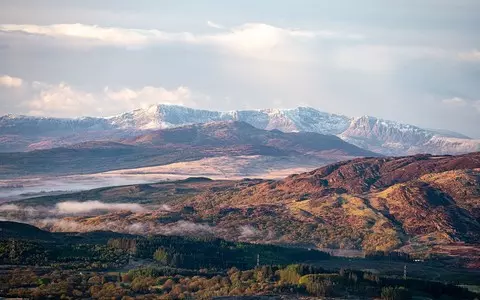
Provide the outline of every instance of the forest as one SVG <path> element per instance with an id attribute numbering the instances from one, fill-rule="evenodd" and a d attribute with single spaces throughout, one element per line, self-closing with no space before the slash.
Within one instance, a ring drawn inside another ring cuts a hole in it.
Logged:
<path id="1" fill-rule="evenodd" d="M 69 233 L 49 233 L 28 225 L 3 221 L 0 232 L 0 297 L 67 299 L 89 298 L 100 299 L 207 299 L 223 296 L 250 295 L 286 295 L 306 297 L 359 297 L 351 299 L 409 299 L 419 296 L 429 299 L 474 299 L 480 296 L 455 284 L 408 277 L 384 276 L 368 270 L 339 269 L 335 270 L 325 267 L 332 259 L 327 253 L 311 249 L 233 242 L 212 238 L 202 238 L 167 236 L 143 237 L 106 232 L 95 232 L 79 234 Z M 393 261 L 407 261 L 409 257 L 390 257 L 375 255 L 375 260 L 389 259 Z"/>

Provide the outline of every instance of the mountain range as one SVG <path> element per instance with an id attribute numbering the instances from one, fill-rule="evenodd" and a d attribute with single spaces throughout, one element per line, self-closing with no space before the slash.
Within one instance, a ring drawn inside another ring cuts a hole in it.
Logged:
<path id="1" fill-rule="evenodd" d="M 217 121 L 242 121 L 260 129 L 288 132 L 311 132 L 329 135 L 335 135 L 348 142 L 362 148 L 385 155 L 407 155 L 420 153 L 443 154 L 457 154 L 478 151 L 480 147 L 480 140 L 475 140 L 458 133 L 442 130 L 423 129 L 416 126 L 365 116 L 355 118 L 322 112 L 312 108 L 300 107 L 293 109 L 279 109 L 249 110 L 222 112 L 194 109 L 181 106 L 160 104 L 111 117 L 99 118 L 89 117 L 70 119 L 8 115 L 0 117 L 0 152 L 11 152 L 53 148 L 89 141 L 117 141 L 143 135 L 149 131 Z"/>

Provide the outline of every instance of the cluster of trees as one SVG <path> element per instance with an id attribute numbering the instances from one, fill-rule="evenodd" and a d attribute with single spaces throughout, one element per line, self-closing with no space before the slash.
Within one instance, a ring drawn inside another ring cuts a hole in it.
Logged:
<path id="1" fill-rule="evenodd" d="M 0 264 L 5 265 L 27 265 L 50 266 L 61 266 L 66 268 L 103 269 L 118 267 L 128 263 L 128 254 L 124 251 L 119 250 L 102 244 L 91 244 L 60 242 L 34 241 L 15 239 L 10 239 L 6 240 L 0 240 Z"/>
<path id="2" fill-rule="evenodd" d="M 148 238 L 125 236 L 110 236 L 105 233 L 93 233 L 86 236 L 67 236 L 63 239 L 40 240 L 0 239 L 0 265 L 36 266 L 6 271 L 0 270 L 0 297 L 70 299 L 83 298 L 108 299 L 209 299 L 215 296 L 273 294 L 299 294 L 320 297 L 341 297 L 348 294 L 364 297 L 381 297 L 388 300 L 410 299 L 414 295 L 447 299 L 473 299 L 479 296 L 457 286 L 422 280 L 381 277 L 373 273 L 351 270 L 332 272 L 316 266 L 295 263 L 328 259 L 329 255 L 323 252 L 299 248 L 289 248 L 267 245 L 229 242 L 224 240 L 207 238 L 190 238 L 170 236 L 159 236 Z M 155 267 L 136 269 L 121 273 L 117 271 L 125 268 L 132 259 Z M 256 266 L 258 254 L 262 266 Z M 406 259 L 400 256 L 394 259 Z"/>
<path id="3" fill-rule="evenodd" d="M 234 266 L 243 269 L 249 269 L 254 267 L 257 263 L 257 257 L 258 255 L 262 264 L 284 264 L 329 259 L 329 254 L 324 252 L 299 248 L 289 248 L 270 245 L 253 244 L 236 242 L 229 242 L 224 240 L 212 238 L 199 238 L 167 236 L 158 237 L 133 239 L 124 238 L 112 239 L 108 240 L 108 245 L 115 249 L 126 251 L 136 258 L 145 259 L 154 259 L 162 265 L 178 268 L 198 269 L 207 268 L 227 269 Z"/>
<path id="4" fill-rule="evenodd" d="M 50 240 L 34 240 L 10 239 L 0 240 L 0 264 L 9 265 L 30 265 L 51 266 L 58 265 L 68 268 L 79 268 L 95 270 L 102 270 L 121 267 L 128 264 L 130 258 L 138 259 L 155 260 L 161 265 L 179 268 L 197 269 L 206 268 L 227 269 L 233 266 L 244 269 L 253 268 L 257 262 L 258 254 L 263 264 L 283 264 L 313 260 L 329 259 L 329 255 L 323 252 L 298 248 L 290 248 L 268 245 L 229 242 L 219 239 L 192 238 L 172 236 L 157 236 L 150 238 L 137 237 L 101 239 L 92 238 L 74 239 L 70 238 Z"/>
<path id="5" fill-rule="evenodd" d="M 218 296 L 256 295 L 269 294 L 285 294 L 318 297 L 343 297 L 347 294 L 371 298 L 381 298 L 387 300 L 399 300 L 412 299 L 413 295 L 440 299 L 474 299 L 479 296 L 461 288 L 433 282 L 384 278 L 368 272 L 345 270 L 338 272 L 330 272 L 318 267 L 302 265 L 275 266 L 265 265 L 248 270 L 241 270 L 234 267 L 226 271 L 192 270 L 164 267 L 135 269 L 124 273 L 112 272 L 81 272 L 73 270 L 17 269 L 0 275 L 0 297 L 16 297 L 40 299 L 48 297 L 52 299 L 74 299 L 78 298 L 111 299 L 208 299 Z"/>

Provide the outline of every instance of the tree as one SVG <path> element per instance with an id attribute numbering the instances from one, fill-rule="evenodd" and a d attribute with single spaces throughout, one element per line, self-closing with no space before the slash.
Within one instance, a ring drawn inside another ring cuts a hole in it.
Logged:
<path id="1" fill-rule="evenodd" d="M 301 271 L 301 266 L 299 265 L 288 265 L 285 269 L 279 270 L 280 280 L 285 283 L 296 284 L 298 284 L 299 280 L 300 279 L 302 274 Z"/>
<path id="2" fill-rule="evenodd" d="M 142 293 L 147 293 L 150 289 L 150 287 L 155 285 L 156 284 L 156 280 L 154 278 L 150 277 L 137 277 L 132 281 L 131 286 L 131 290 L 135 292 Z"/>
<path id="3" fill-rule="evenodd" d="M 407 300 L 411 299 L 411 295 L 409 291 L 403 287 L 394 287 L 388 286 L 390 287 L 386 287 L 382 288 L 381 295 L 382 299 L 387 300 Z"/>
<path id="4" fill-rule="evenodd" d="M 300 277 L 299 284 L 303 285 L 309 294 L 316 296 L 332 296 L 333 292 L 333 285 L 332 281 L 321 274 L 311 274 Z"/>
<path id="5" fill-rule="evenodd" d="M 155 260 L 163 265 L 168 265 L 168 252 L 163 248 L 158 248 L 154 253 L 153 257 Z"/>

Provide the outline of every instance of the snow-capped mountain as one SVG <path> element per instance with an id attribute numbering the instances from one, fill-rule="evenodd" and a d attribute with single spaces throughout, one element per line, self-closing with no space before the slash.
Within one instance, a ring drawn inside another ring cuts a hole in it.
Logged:
<path id="1" fill-rule="evenodd" d="M 360 147 L 373 151 L 388 155 L 398 155 L 424 153 L 441 154 L 454 154 L 480 151 L 480 141 L 471 139 L 467 137 L 463 138 L 454 137 L 463 135 L 449 131 L 442 135 L 443 130 L 436 130 L 436 131 L 424 129 L 408 124 L 404 124 L 392 121 L 384 120 L 369 116 L 363 116 L 358 118 L 354 118 L 347 129 L 339 135 L 342 139 Z"/>
<path id="2" fill-rule="evenodd" d="M 322 112 L 308 107 L 289 109 L 241 110 L 224 112 L 195 109 L 181 106 L 160 104 L 106 118 L 95 118 L 91 117 L 72 119 L 43 118 L 7 115 L 0 118 L 0 141 L 4 142 L 0 151 L 21 151 L 95 140 L 117 140 L 128 136 L 133 137 L 150 130 L 178 127 L 192 124 L 222 121 L 242 121 L 261 129 L 271 130 L 275 129 L 286 132 L 312 132 L 335 135 L 350 143 L 368 150 L 388 155 L 403 155 L 421 153 L 444 154 L 453 154 L 480 151 L 480 140 L 474 140 L 452 131 L 423 129 L 415 126 L 366 116 L 355 118 Z"/>
<path id="3" fill-rule="evenodd" d="M 80 132 L 89 131 L 94 131 L 115 129 L 109 120 L 102 118 L 87 117 L 83 118 L 75 118 L 73 119 L 65 118 L 37 117 L 9 114 L 11 115 L 0 116 L 0 135 L 15 135 L 32 136 L 48 134 L 50 136 L 63 136 Z"/>
<path id="4" fill-rule="evenodd" d="M 339 115 L 324 113 L 309 107 L 300 107 L 293 109 L 287 109 L 283 110 L 279 109 L 251 110 L 222 112 L 194 109 L 180 106 L 170 105 L 155 105 L 145 109 L 140 109 L 109 118 L 112 124 L 120 128 L 129 129 L 158 129 L 181 126 L 190 124 L 211 122 L 216 121 L 242 121 L 250 124 L 258 128 L 267 130 L 276 129 L 286 132 L 302 131 L 326 134 L 339 134 L 348 128 L 351 118 Z"/>
<path id="5" fill-rule="evenodd" d="M 195 109 L 172 105 L 155 105 L 145 109 L 141 109 L 110 118 L 112 124 L 125 129 L 154 129 L 176 127 L 191 124 L 230 120 L 246 122 L 258 128 L 270 130 L 277 129 L 286 132 L 292 132 L 301 131 L 337 135 L 346 141 L 363 148 L 376 152 L 388 155 L 402 155 L 428 152 L 434 154 L 453 154 L 471 152 L 480 150 L 480 141 L 470 139 L 458 133 L 445 130 L 434 130 L 424 129 L 411 125 L 366 116 L 355 118 L 322 112 L 308 107 L 300 107 L 292 109 L 275 109 L 253 110 L 221 112 Z"/>

